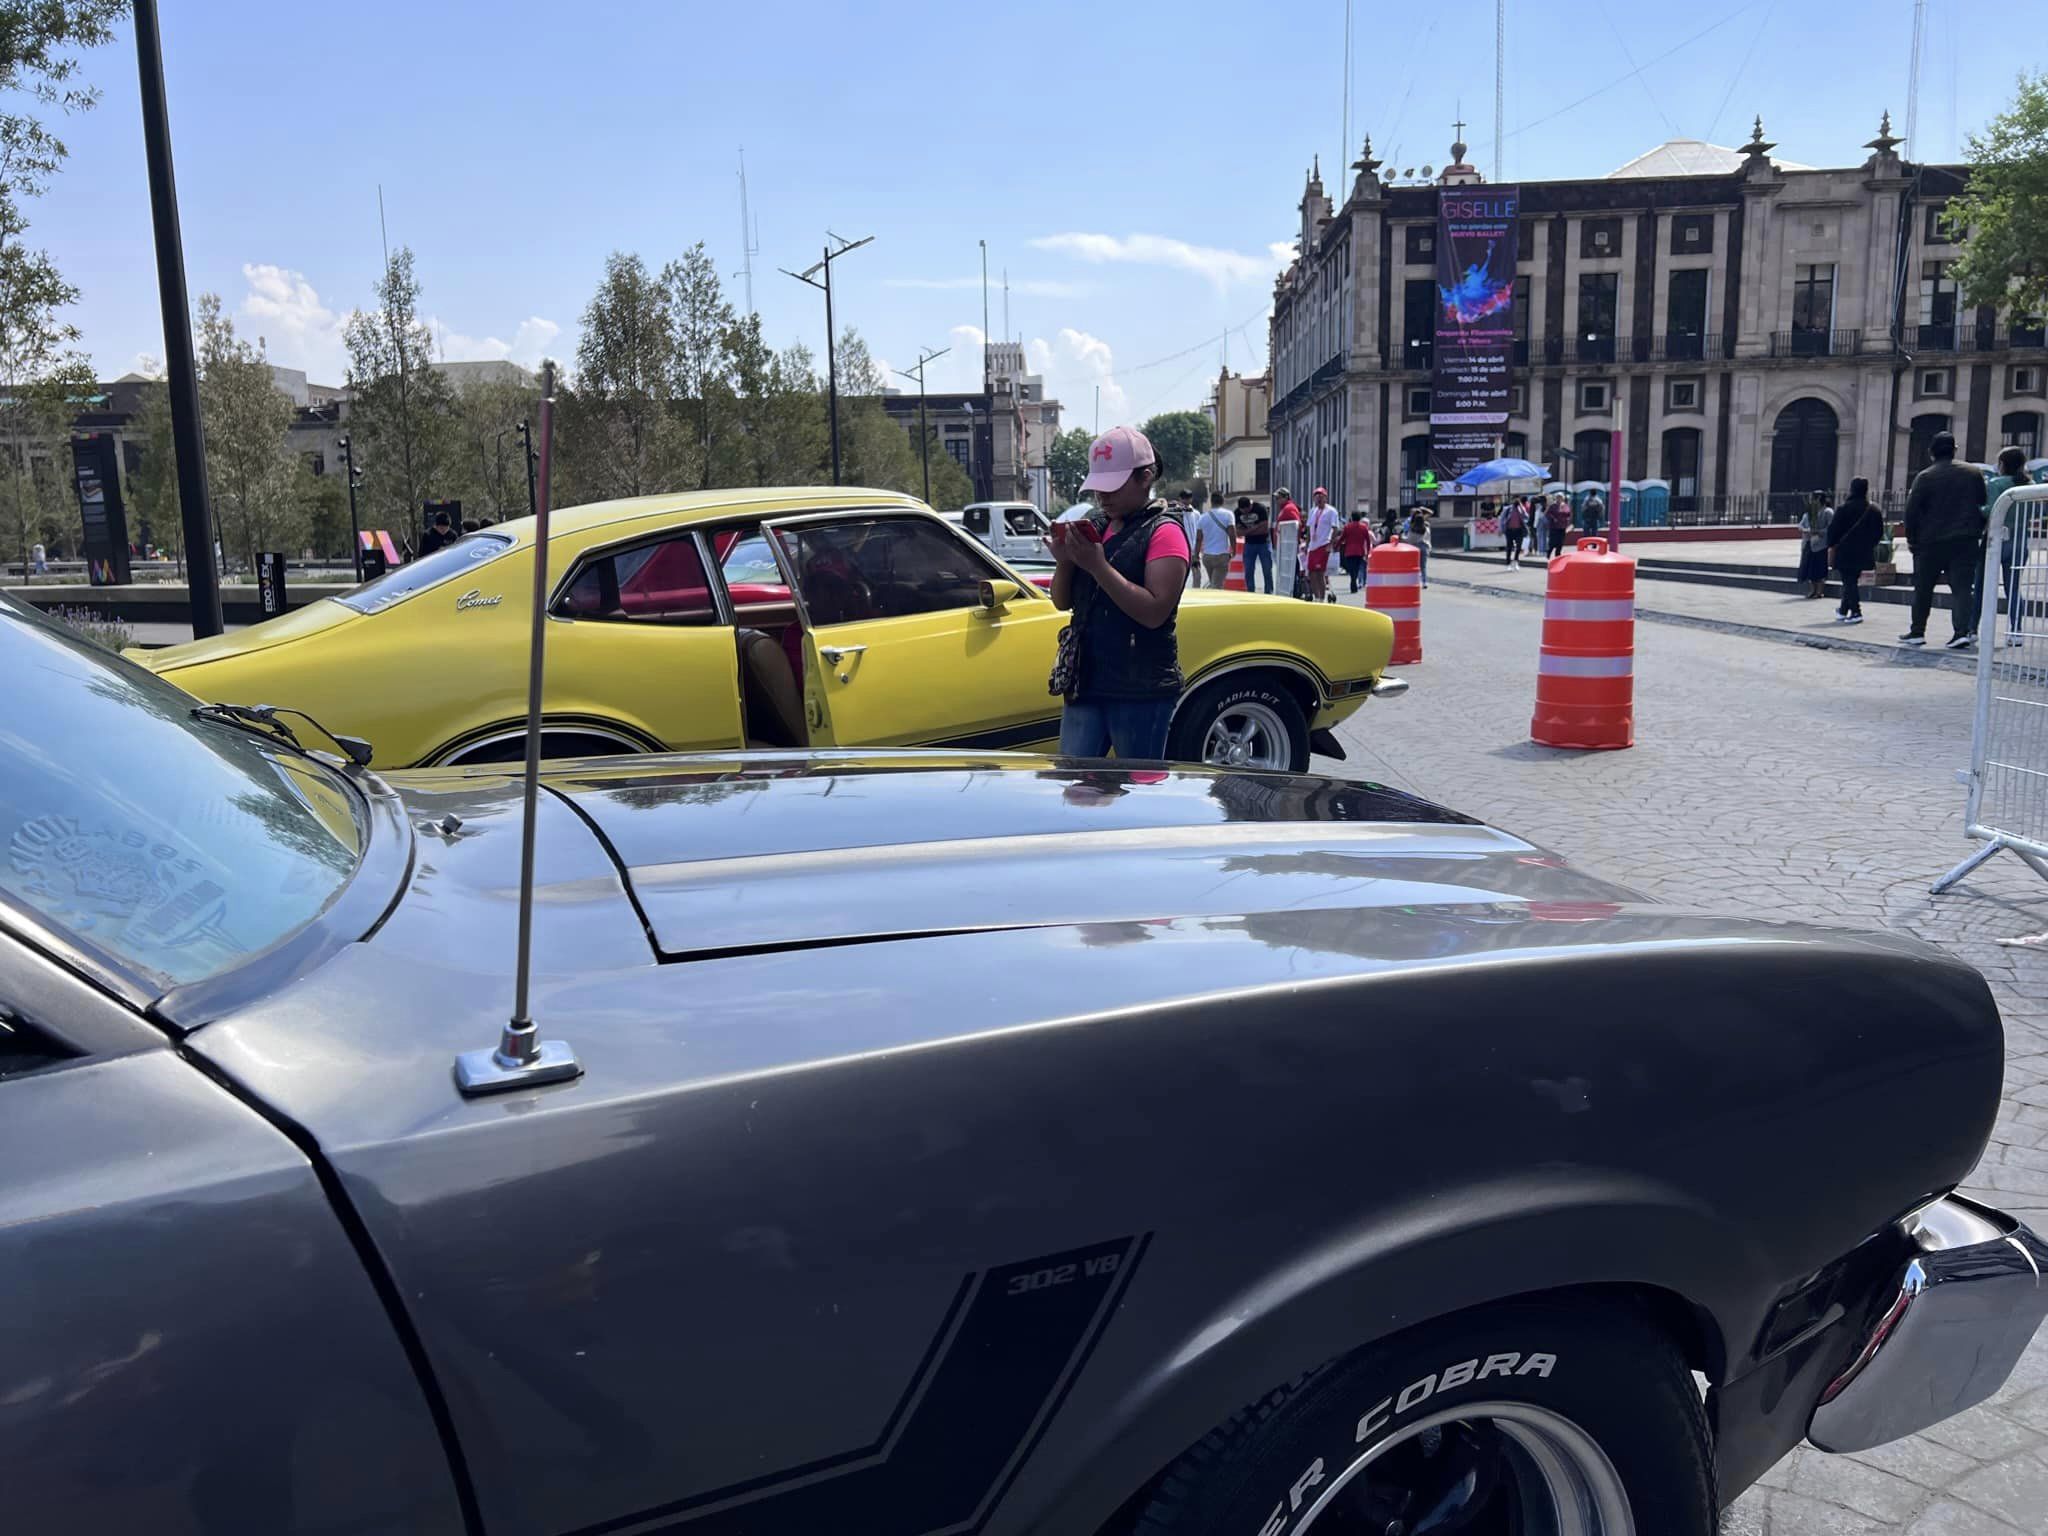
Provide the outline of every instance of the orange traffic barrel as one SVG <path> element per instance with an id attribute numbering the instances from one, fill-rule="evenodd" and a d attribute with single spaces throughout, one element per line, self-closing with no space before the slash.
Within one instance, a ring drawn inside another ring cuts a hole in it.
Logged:
<path id="1" fill-rule="evenodd" d="M 1398 536 L 1373 548 L 1367 557 L 1366 606 L 1387 615 L 1394 623 L 1394 641 L 1389 665 L 1418 664 L 1423 658 L 1421 626 L 1421 553 L 1416 547 L 1402 542 Z"/>
<path id="2" fill-rule="evenodd" d="M 1609 553 L 1604 538 L 1582 538 L 1575 549 L 1550 560 L 1532 734 L 1536 743 L 1561 748 L 1596 749 L 1626 748 L 1633 745 L 1633 642 L 1635 563 L 1632 557 Z"/>
<path id="3" fill-rule="evenodd" d="M 1242 591 L 1246 590 L 1243 553 L 1241 548 L 1232 554 L 1226 577 L 1223 586 L 1225 590 Z"/>

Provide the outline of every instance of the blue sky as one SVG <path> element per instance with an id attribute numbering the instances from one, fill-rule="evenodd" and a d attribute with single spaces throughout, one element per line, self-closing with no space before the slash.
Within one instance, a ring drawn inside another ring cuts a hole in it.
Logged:
<path id="1" fill-rule="evenodd" d="M 1226 348 L 1232 367 L 1262 366 L 1269 294 L 1312 154 L 1330 182 L 1366 131 L 1396 167 L 1443 164 L 1461 98 L 1475 163 L 1492 172 L 1492 0 L 1356 5 L 1351 146 L 1344 145 L 1343 0 L 1263 7 L 1219 2 L 827 5 L 415 0 L 316 6 L 165 0 L 162 23 L 190 288 L 216 292 L 277 361 L 341 382 L 340 319 L 369 298 L 379 264 L 378 185 L 394 242 L 411 244 L 447 357 L 573 355 L 579 316 L 612 249 L 638 250 L 654 267 L 701 237 L 728 274 L 742 266 L 736 157 L 744 145 L 759 239 L 753 290 L 771 340 L 823 346 L 820 296 L 777 271 L 815 261 L 827 229 L 877 240 L 837 267 L 837 310 L 887 362 L 911 365 L 921 347 L 955 349 L 930 367 L 932 387 L 972 387 L 982 324 L 979 239 L 989 242 L 992 329 L 1004 333 L 1001 273 L 1010 275 L 1009 334 L 1024 338 L 1074 425 L 1090 426 L 1099 385 L 1104 422 L 1199 404 Z M 1680 6 L 1611 0 L 1510 0 L 1505 179 L 1597 175 L 1674 135 L 1740 144 L 1757 112 L 1785 157 L 1815 165 L 1858 163 L 1885 107 L 1903 120 L 1911 1 L 1755 0 Z M 162 353 L 131 35 L 86 62 L 104 103 L 64 128 L 73 157 L 30 227 L 84 294 L 74 316 L 103 378 Z M 2004 101 L 2016 71 L 2048 60 L 2036 0 L 1931 0 L 1920 106 L 1922 153 L 1944 159 Z"/>

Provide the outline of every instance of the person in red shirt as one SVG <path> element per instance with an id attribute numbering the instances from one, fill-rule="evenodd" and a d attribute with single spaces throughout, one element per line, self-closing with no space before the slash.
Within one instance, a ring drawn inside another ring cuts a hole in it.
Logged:
<path id="1" fill-rule="evenodd" d="M 1361 589 L 1368 555 L 1372 545 L 1372 536 L 1364 511 L 1355 511 L 1340 534 L 1342 565 L 1350 581 L 1350 592 L 1356 595 Z"/>

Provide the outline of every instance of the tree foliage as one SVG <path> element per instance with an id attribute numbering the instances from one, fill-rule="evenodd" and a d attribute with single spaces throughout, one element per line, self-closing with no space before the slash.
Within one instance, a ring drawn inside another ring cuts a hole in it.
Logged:
<path id="1" fill-rule="evenodd" d="M 78 83 L 79 51 L 111 41 L 114 24 L 129 13 L 129 0 L 0 0 L 0 221 L 17 233 L 25 223 L 19 209 L 19 199 L 41 195 L 68 156 L 68 148 L 35 110 L 42 107 L 68 115 L 92 109 L 99 101 L 99 89 Z"/>
<path id="2" fill-rule="evenodd" d="M 1092 439 L 1088 432 L 1078 427 L 1056 435 L 1047 453 L 1048 472 L 1057 498 L 1062 504 L 1070 504 L 1079 500 L 1081 493 L 1081 483 L 1088 473 L 1088 460 Z"/>
<path id="3" fill-rule="evenodd" d="M 715 457 L 714 444 L 731 417 L 731 333 L 736 317 L 723 295 L 715 264 L 700 240 L 681 259 L 668 263 L 661 275 L 673 329 L 669 379 L 671 394 L 689 420 L 691 429 L 687 459 L 700 489 L 714 484 Z"/>
<path id="4" fill-rule="evenodd" d="M 465 521 L 493 522 L 529 514 L 529 500 L 525 449 L 517 430 L 521 422 L 538 425 L 539 381 L 505 377 L 475 379 L 455 388 L 451 424 L 452 462 L 447 490 L 462 503 Z"/>
<path id="5" fill-rule="evenodd" d="M 184 542 L 174 434 L 168 383 L 157 381 L 143 386 L 140 411 L 129 435 L 140 440 L 141 458 L 139 466 L 127 479 L 131 526 L 139 530 L 146 523 L 150 542 L 168 553 L 183 566 Z"/>
<path id="6" fill-rule="evenodd" d="M 1205 413 L 1197 411 L 1175 411 L 1152 416 L 1141 429 L 1158 455 L 1161 480 L 1181 481 L 1195 478 L 1203 472 L 1205 460 L 1213 445 L 1213 425 Z"/>
<path id="7" fill-rule="evenodd" d="M 0 198 L 0 506 L 9 552 L 22 560 L 26 580 L 28 552 L 34 543 L 70 542 L 76 501 L 67 484 L 69 427 L 78 403 L 96 388 L 89 361 L 73 347 L 79 331 L 58 312 L 78 299 L 77 289 L 64 281 L 47 255 L 24 246 L 19 212 L 12 203 Z"/>
<path id="8" fill-rule="evenodd" d="M 615 252 L 607 259 L 604 279 L 583 314 L 573 398 L 561 400 L 562 456 L 565 477 L 583 499 L 635 496 L 676 488 L 680 433 L 671 408 L 676 333 L 667 288 L 636 254 Z"/>
<path id="9" fill-rule="evenodd" d="M 348 355 L 349 429 L 364 476 L 358 497 L 365 527 L 387 526 L 410 536 L 420 528 L 424 501 L 441 495 L 453 413 L 453 392 L 444 376 L 432 368 L 432 332 L 419 315 L 420 286 L 411 249 L 402 245 L 388 260 L 377 287 L 375 309 L 351 313 L 344 326 L 344 340 Z"/>
<path id="10" fill-rule="evenodd" d="M 253 346 L 238 337 L 216 294 L 200 296 L 197 347 L 201 375 L 200 396 L 205 435 L 208 494 L 224 552 L 239 555 L 253 572 L 257 553 L 298 551 L 306 532 L 304 510 L 296 493 L 299 465 L 287 444 L 294 404 L 276 385 L 261 343 Z"/>
<path id="11" fill-rule="evenodd" d="M 2020 76 L 2013 103 L 1991 120 L 1982 134 L 1970 134 L 1967 144 L 1972 171 L 1966 192 L 1950 201 L 1945 216 L 1950 229 L 1968 236 L 1952 273 L 1967 304 L 1989 304 L 2026 316 L 2048 315 L 2048 73 Z"/>

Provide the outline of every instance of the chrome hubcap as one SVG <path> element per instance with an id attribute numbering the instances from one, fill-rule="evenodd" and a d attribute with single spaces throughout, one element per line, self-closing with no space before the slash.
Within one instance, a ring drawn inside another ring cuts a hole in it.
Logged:
<path id="1" fill-rule="evenodd" d="M 1286 728 L 1276 712 L 1258 701 L 1244 701 L 1231 706 L 1216 717 L 1205 735 L 1202 760 L 1212 766 L 1286 771 L 1291 765 L 1291 753 Z"/>
<path id="2" fill-rule="evenodd" d="M 1362 1456 L 1320 1487 L 1292 1534 L 1322 1536 L 1634 1536 L 1636 1529 L 1627 1494 L 1611 1462 L 1592 1437 L 1561 1415 L 1525 1403 L 1479 1403 L 1425 1417 Z"/>

